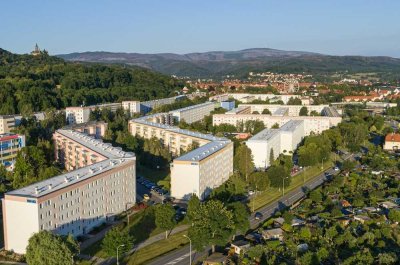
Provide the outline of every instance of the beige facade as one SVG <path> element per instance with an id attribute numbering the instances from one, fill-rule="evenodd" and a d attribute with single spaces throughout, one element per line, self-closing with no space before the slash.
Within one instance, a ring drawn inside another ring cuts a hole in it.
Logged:
<path id="1" fill-rule="evenodd" d="M 161 140 L 164 145 L 175 155 L 180 155 L 181 150 L 187 150 L 190 146 L 195 145 L 201 146 L 206 144 L 212 140 L 210 136 L 199 133 L 192 132 L 185 130 L 181 130 L 176 127 L 166 125 L 162 125 L 157 123 L 140 120 L 129 120 L 129 130 L 132 135 L 141 137 L 146 139 L 150 139 L 154 137 Z M 207 139 L 203 138 L 207 136 Z"/>
<path id="2" fill-rule="evenodd" d="M 86 123 L 89 122 L 90 112 L 96 109 L 102 110 L 103 109 L 110 109 L 114 113 L 117 109 L 122 107 L 122 103 L 104 103 L 106 104 L 93 105 L 89 106 L 71 107 L 67 107 L 65 110 L 67 123 L 71 125 L 74 124 Z"/>
<path id="3" fill-rule="evenodd" d="M 70 172 L 6 193 L 2 201 L 5 242 L 5 249 L 20 253 L 24 253 L 30 237 L 35 233 L 42 230 L 48 230 L 61 235 L 71 234 L 77 236 L 85 234 L 97 226 L 113 218 L 135 202 L 136 192 L 136 159 L 134 153 L 127 153 L 86 135 L 81 133 L 68 130 L 58 130 L 53 137 L 55 142 L 57 153 L 64 153 L 64 158 L 58 157 L 63 160 Z M 92 160 L 94 154 L 97 160 Z"/>
<path id="4" fill-rule="evenodd" d="M 17 124 L 15 115 L 3 115 L 1 116 L 0 117 L 0 134 L 9 133 L 14 129 L 15 129 L 16 125 Z"/>
<path id="5" fill-rule="evenodd" d="M 185 200 L 189 199 L 192 194 L 196 194 L 199 198 L 204 199 L 210 194 L 211 190 L 223 184 L 230 176 L 233 172 L 233 143 L 229 140 L 225 138 L 216 137 L 212 135 L 199 133 L 181 129 L 168 125 L 152 122 L 154 115 L 131 120 L 129 123 L 129 130 L 132 135 L 141 137 L 148 139 L 154 137 L 161 140 L 162 144 L 168 148 L 170 152 L 177 156 L 182 155 L 173 160 L 171 171 L 171 195 L 176 198 Z M 194 146 L 199 147 L 185 154 L 180 153 Z"/>
<path id="6" fill-rule="evenodd" d="M 182 121 L 183 119 L 186 123 L 190 124 L 194 122 L 202 120 L 205 116 L 210 115 L 210 114 L 215 108 L 215 103 L 211 102 L 205 102 L 207 103 L 199 104 L 195 105 L 176 110 L 168 112 L 174 117 L 174 119 L 178 122 Z"/>
<path id="7" fill-rule="evenodd" d="M 84 133 L 97 139 L 101 139 L 105 134 L 107 130 L 108 126 L 108 124 L 102 121 L 94 121 L 90 122 L 78 124 L 74 124 L 69 126 L 64 127 L 64 129 L 68 129 Z"/>

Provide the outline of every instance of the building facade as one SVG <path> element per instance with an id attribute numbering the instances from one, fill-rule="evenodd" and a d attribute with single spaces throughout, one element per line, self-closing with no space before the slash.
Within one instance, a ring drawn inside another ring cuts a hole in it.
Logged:
<path id="1" fill-rule="evenodd" d="M 103 223 L 113 219 L 116 215 L 126 210 L 128 206 L 135 204 L 136 192 L 136 159 L 134 153 L 127 153 L 84 134 L 70 130 L 58 130 L 54 136 L 57 152 L 63 153 L 64 157 L 57 157 L 67 165 L 71 165 L 70 172 L 6 193 L 2 202 L 5 245 L 5 249 L 21 254 L 25 253 L 29 238 L 34 234 L 42 230 L 48 230 L 61 235 L 71 234 L 76 237 L 87 233 Z M 91 161 L 92 155 L 96 155 L 96 161 Z"/>
<path id="2" fill-rule="evenodd" d="M 174 118 L 177 123 L 178 121 L 178 123 L 183 120 L 187 123 L 190 124 L 194 122 L 202 120 L 205 116 L 210 115 L 210 114 L 215 108 L 215 103 L 213 102 L 206 102 L 206 103 L 190 106 L 172 111 L 169 112 Z"/>
<path id="3" fill-rule="evenodd" d="M 395 151 L 400 150 L 400 134 L 394 133 L 390 133 L 385 136 L 385 142 L 383 148 L 385 150 Z"/>
<path id="4" fill-rule="evenodd" d="M 25 136 L 11 133 L 6 133 L 4 134 L 0 134 L 0 163 L 10 170 L 13 170 L 14 163 L 18 153 L 24 146 L 25 148 Z"/>
<path id="5" fill-rule="evenodd" d="M 126 111 L 131 115 L 138 113 L 140 113 L 140 101 L 122 101 L 122 108 Z"/>

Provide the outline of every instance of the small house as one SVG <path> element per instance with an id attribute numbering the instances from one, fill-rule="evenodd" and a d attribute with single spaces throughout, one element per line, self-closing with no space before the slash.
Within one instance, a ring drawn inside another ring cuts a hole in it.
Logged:
<path id="1" fill-rule="evenodd" d="M 266 240 L 278 240 L 282 241 L 283 239 L 284 232 L 283 231 L 281 228 L 273 228 L 275 229 L 270 229 L 262 231 L 262 235 L 265 241 Z"/>

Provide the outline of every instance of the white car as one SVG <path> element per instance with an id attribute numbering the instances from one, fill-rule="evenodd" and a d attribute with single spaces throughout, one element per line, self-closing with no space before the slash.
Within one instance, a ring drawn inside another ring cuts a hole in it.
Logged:
<path id="1" fill-rule="evenodd" d="M 248 193 L 249 197 L 250 196 L 254 195 L 254 191 L 253 190 L 249 190 Z"/>
<path id="2" fill-rule="evenodd" d="M 339 171 L 339 168 L 338 167 L 334 167 L 335 172 L 336 171 Z"/>

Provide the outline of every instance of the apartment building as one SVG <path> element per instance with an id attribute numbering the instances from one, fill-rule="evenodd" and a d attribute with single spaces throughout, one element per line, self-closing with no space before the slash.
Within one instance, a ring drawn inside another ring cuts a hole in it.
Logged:
<path id="1" fill-rule="evenodd" d="M 97 139 L 101 139 L 105 134 L 109 125 L 105 122 L 101 121 L 88 121 L 90 122 L 69 125 L 64 127 L 64 129 L 68 130 L 72 130 L 84 133 Z"/>
<path id="2" fill-rule="evenodd" d="M 246 144 L 252 152 L 253 160 L 256 168 L 266 168 L 271 165 L 271 161 L 276 158 L 282 153 L 287 154 L 291 154 L 298 146 L 301 142 L 305 135 L 304 130 L 304 121 L 296 120 L 291 120 L 278 129 L 265 129 L 252 137 L 246 141 Z M 272 153 L 274 157 L 270 157 Z"/>
<path id="3" fill-rule="evenodd" d="M 239 107 L 244 108 L 250 108 L 250 113 L 257 112 L 261 114 L 265 109 L 269 110 L 273 116 L 299 116 L 300 111 L 302 107 L 306 107 L 308 111 L 308 113 L 312 112 L 316 112 L 320 115 L 324 114 L 322 113 L 325 108 L 330 108 L 329 105 L 291 105 L 269 104 L 239 104 Z"/>
<path id="4" fill-rule="evenodd" d="M 140 102 L 140 112 L 145 114 L 151 111 L 152 110 L 162 106 L 165 105 L 171 104 L 177 101 L 185 99 L 187 97 L 184 95 L 180 95 L 178 96 L 174 96 L 174 97 L 158 99 L 142 102 Z"/>
<path id="5" fill-rule="evenodd" d="M 85 123 L 89 122 L 90 113 L 96 109 L 102 110 L 104 109 L 108 109 L 113 112 L 116 112 L 116 110 L 122 107 L 122 103 L 104 103 L 106 104 L 101 104 L 88 106 L 72 107 L 68 107 L 65 109 L 66 115 L 66 120 L 68 124 L 76 124 Z"/>
<path id="6" fill-rule="evenodd" d="M 205 103 L 199 104 L 179 109 L 172 111 L 168 112 L 174 117 L 175 121 L 179 123 L 183 119 L 186 123 L 190 124 L 194 122 L 202 120 L 205 116 L 210 115 L 210 114 L 215 108 L 215 103 L 211 102 L 207 102 Z"/>
<path id="7" fill-rule="evenodd" d="M 276 124 L 280 127 L 286 123 L 291 120 L 299 120 L 304 121 L 305 135 L 310 135 L 312 132 L 318 134 L 334 126 L 336 126 L 341 122 L 342 118 L 340 117 L 313 116 L 272 116 L 268 114 L 239 114 L 235 115 L 223 114 L 214 114 L 213 117 L 213 124 L 214 126 L 222 124 L 229 124 L 237 126 L 241 123 L 245 124 L 246 121 L 257 120 L 262 121 L 266 128 L 270 128 Z"/>
<path id="8" fill-rule="evenodd" d="M 1 115 L 0 118 L 0 134 L 9 133 L 17 126 L 20 124 L 20 119 L 14 115 Z"/>
<path id="9" fill-rule="evenodd" d="M 191 195 L 196 194 L 202 201 L 209 196 L 212 190 L 218 187 L 229 179 L 230 175 L 233 174 L 233 143 L 228 140 L 210 142 L 178 158 L 174 159 L 171 169 L 171 196 L 185 200 L 190 199 Z"/>
<path id="10" fill-rule="evenodd" d="M 140 113 L 140 101 L 122 101 L 122 108 L 126 111 L 132 115 L 136 113 Z"/>
<path id="11" fill-rule="evenodd" d="M 229 111 L 235 108 L 235 101 L 233 100 L 230 101 L 228 100 L 226 101 L 221 101 L 220 104 L 221 108 L 223 108 L 227 110 L 228 111 Z"/>
<path id="12" fill-rule="evenodd" d="M 5 166 L 8 170 L 13 170 L 14 163 L 18 153 L 24 146 L 25 148 L 25 136 L 11 133 L 2 133 L 4 134 L 0 134 L 0 163 Z"/>
<path id="13" fill-rule="evenodd" d="M 25 253 L 29 238 L 35 233 L 45 229 L 61 235 L 71 234 L 76 237 L 87 233 L 95 227 L 114 218 L 118 214 L 124 211 L 130 205 L 135 204 L 136 176 L 136 159 L 134 153 L 126 153 L 117 148 L 79 132 L 64 129 L 56 131 L 54 137 L 58 158 L 69 167 L 70 172 L 6 193 L 2 200 L 5 249 L 21 254 Z M 58 154 L 63 153 L 63 158 Z"/>
<path id="14" fill-rule="evenodd" d="M 400 134 L 394 133 L 390 133 L 385 136 L 385 142 L 383 148 L 384 150 L 393 151 L 398 151 L 400 148 Z"/>
<path id="15" fill-rule="evenodd" d="M 65 109 L 66 117 L 67 124 L 71 124 L 69 125 L 76 124 L 85 123 L 89 121 L 90 113 L 92 110 L 93 109 L 89 106 L 83 107 L 84 106 L 80 107 L 68 107 Z"/>
<path id="16" fill-rule="evenodd" d="M 269 94 L 260 94 L 240 93 L 227 93 L 228 97 L 237 100 L 244 102 L 249 103 L 254 100 L 261 100 L 266 101 L 264 100 L 276 101 L 280 100 L 285 104 L 292 98 L 298 98 L 305 102 L 305 103 L 309 102 L 309 98 L 308 97 L 304 97 L 300 95 L 285 94 L 281 95 Z"/>
<path id="17" fill-rule="evenodd" d="M 160 139 L 165 147 L 176 156 L 179 156 L 182 151 L 188 150 L 189 147 L 194 146 L 201 146 L 206 144 L 212 141 L 216 141 L 224 139 L 207 134 L 200 133 L 182 129 L 172 126 L 164 124 L 157 123 L 141 118 L 129 121 L 129 131 L 132 135 L 141 137 L 146 139 L 150 139 L 153 137 Z"/>
<path id="18" fill-rule="evenodd" d="M 199 198 L 204 199 L 209 195 L 212 189 L 219 186 L 225 182 L 233 172 L 233 144 L 229 139 L 217 137 L 209 134 L 204 134 L 187 130 L 180 129 L 176 127 L 151 121 L 151 117 L 146 116 L 129 121 L 129 130 L 132 135 L 149 139 L 153 137 L 160 139 L 164 146 L 172 153 L 176 156 L 183 155 L 173 160 L 171 168 L 171 195 L 176 198 L 185 200 L 189 199 L 192 194 L 196 194 Z M 194 150 L 182 155 L 182 151 L 184 152 L 194 146 L 199 146 Z"/>

